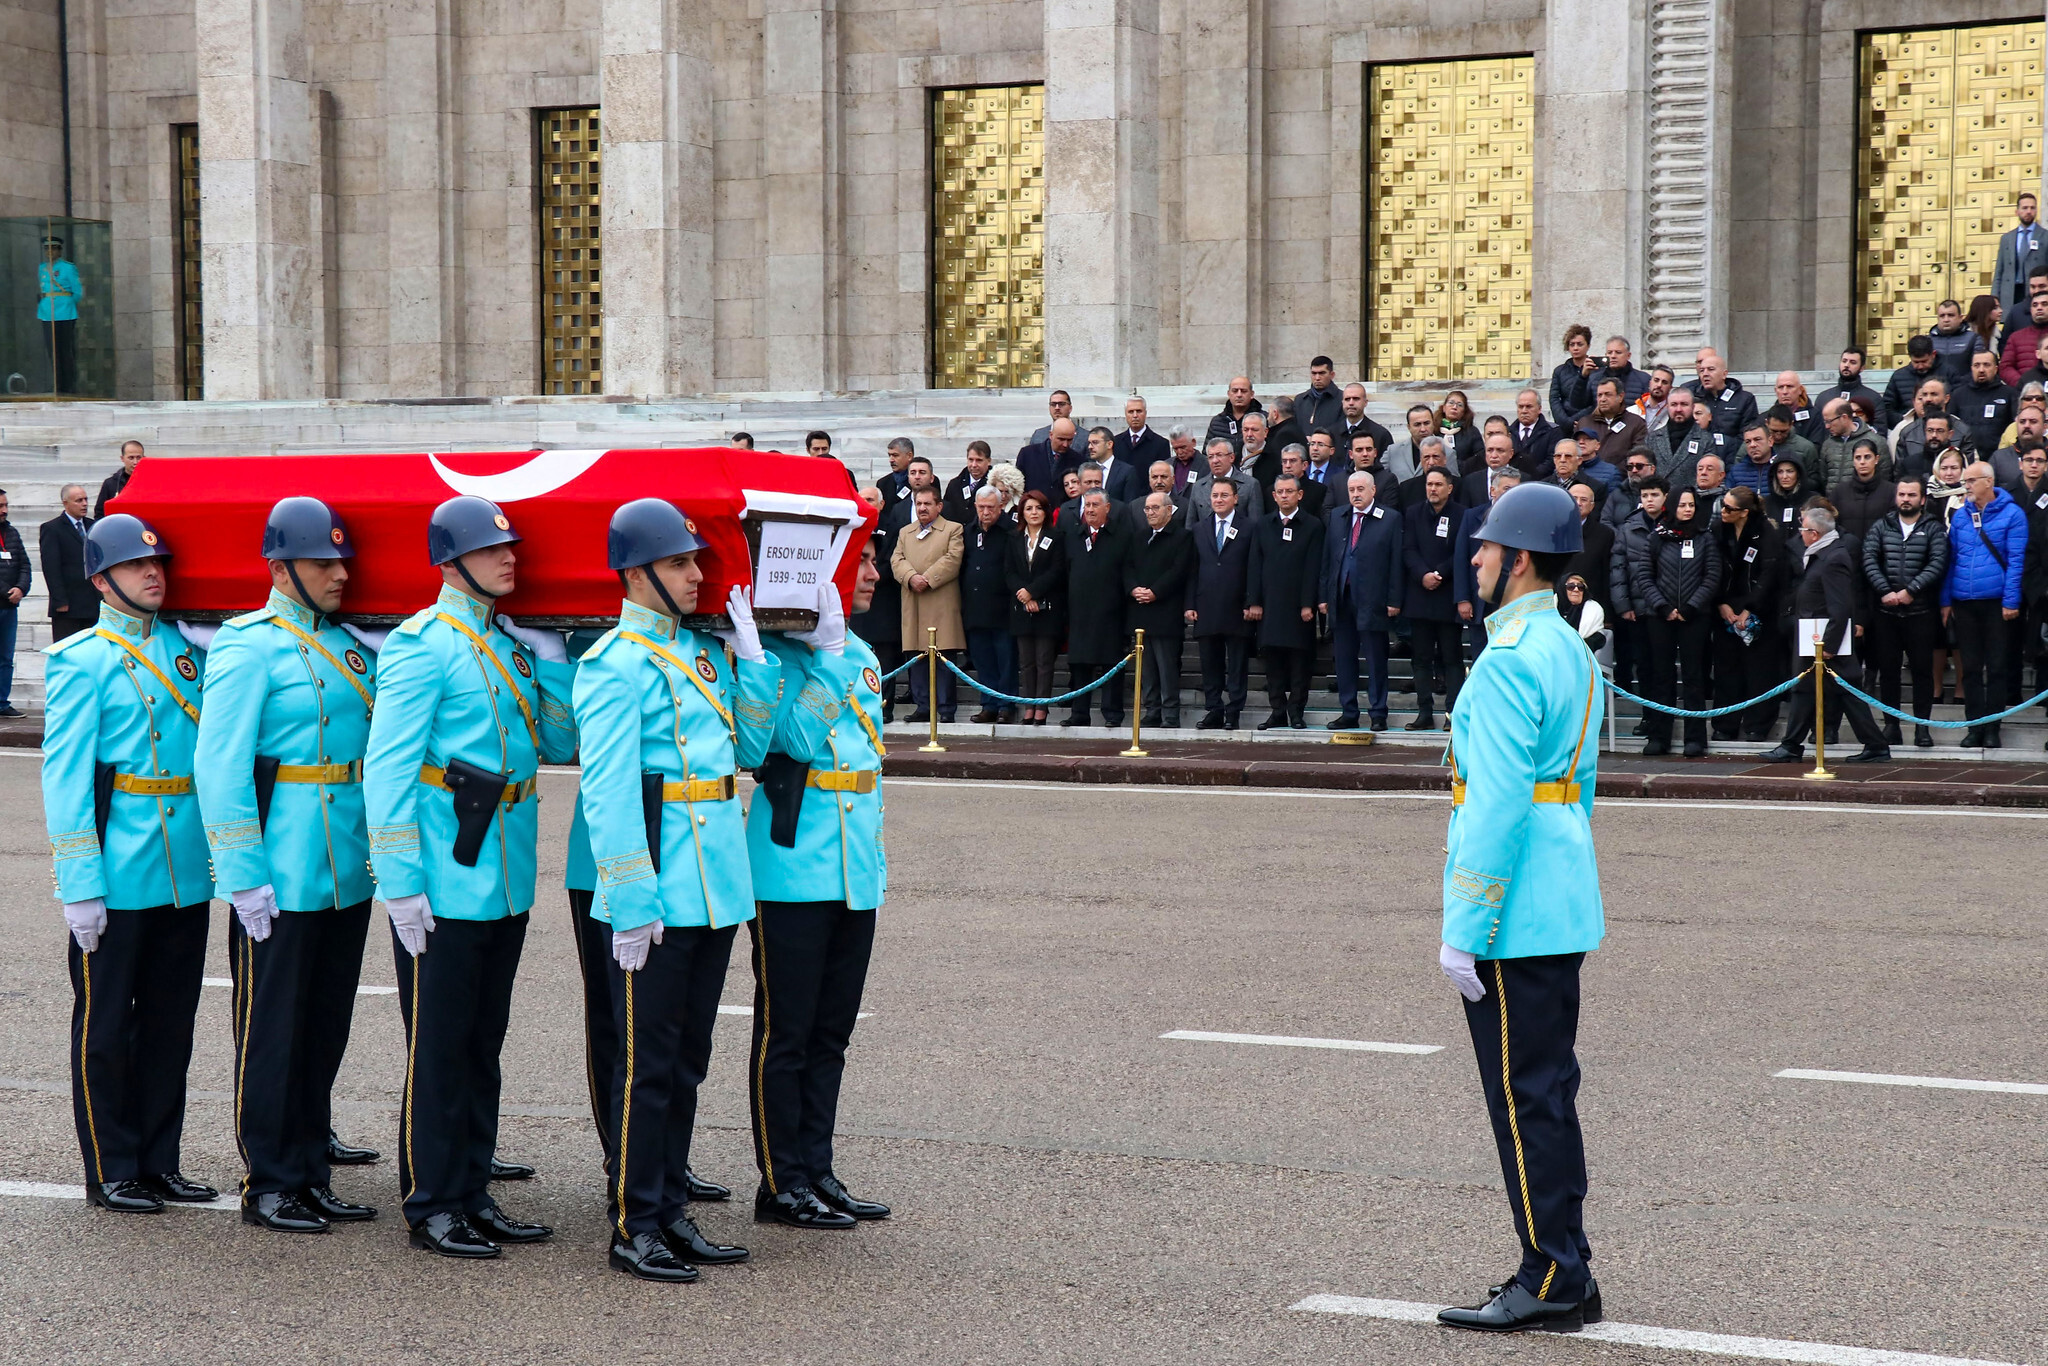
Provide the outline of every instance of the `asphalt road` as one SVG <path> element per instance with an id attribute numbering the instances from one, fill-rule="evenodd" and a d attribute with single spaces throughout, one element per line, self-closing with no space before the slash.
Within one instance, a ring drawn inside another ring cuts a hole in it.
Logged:
<path id="1" fill-rule="evenodd" d="M 900 783 L 890 785 L 892 887 L 844 1098 L 838 1169 L 856 1191 L 894 1202 L 898 1218 L 841 1235 L 753 1226 L 744 1067 L 747 1020 L 722 1018 L 695 1165 L 743 1197 L 702 1213 L 707 1232 L 754 1248 L 755 1261 L 682 1288 L 642 1285 L 606 1269 L 602 1180 L 585 1102 L 577 980 L 559 872 L 574 777 L 544 778 L 542 888 L 513 1006 L 501 1151 L 541 1168 L 535 1183 L 499 1188 L 508 1211 L 555 1224 L 557 1240 L 483 1265 L 449 1263 L 405 1247 L 392 1162 L 337 1174 L 337 1188 L 385 1207 L 384 1219 L 313 1239 L 266 1233 L 213 1210 L 120 1219 L 67 1200 L 0 1195 L 0 1360 L 11 1362 L 624 1362 L 687 1359 L 756 1363 L 1685 1362 L 1696 1355 L 1551 1337 L 1476 1340 L 1429 1327 L 1290 1310 L 1311 1293 L 1462 1303 L 1514 1262 L 1515 1249 L 1457 998 L 1434 967 L 1444 802 L 1433 797 Z M 1592 1188 L 1587 1221 L 1610 1320 L 2026 1363 L 2048 1360 L 2045 1096 L 1774 1079 L 1786 1067 L 2041 1082 L 2043 821 L 2018 815 L 1694 808 L 1667 802 L 1599 811 L 1610 939 L 1587 969 L 1581 1051 Z M 31 758 L 0 758 L 0 1060 L 0 1181 L 78 1182 L 65 1061 L 69 997 Z M 391 1149 L 403 1051 L 394 997 L 363 996 L 338 1092 L 344 1136 Z M 209 988 L 202 1006 L 184 1169 L 226 1187 L 239 1174 L 228 1120 L 228 991 Z M 1420 1056 L 1161 1040 L 1177 1029 L 1445 1045 Z M 393 982 L 387 936 L 374 926 L 364 982 Z M 225 908 L 217 905 L 209 975 L 225 977 Z M 752 1000 L 742 935 L 726 999 Z"/>

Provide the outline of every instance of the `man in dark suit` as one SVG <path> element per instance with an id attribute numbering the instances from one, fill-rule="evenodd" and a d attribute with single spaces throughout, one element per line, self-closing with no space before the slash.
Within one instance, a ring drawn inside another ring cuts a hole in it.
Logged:
<path id="1" fill-rule="evenodd" d="M 971 525 L 975 519 L 974 501 L 981 488 L 985 488 L 992 463 L 992 452 L 987 442 L 977 439 L 968 444 L 963 468 L 946 483 L 942 508 L 943 516 L 964 526 Z"/>
<path id="2" fill-rule="evenodd" d="M 1330 506 L 1343 500 L 1341 487 L 1349 461 L 1341 455 L 1337 436 L 1319 429 L 1309 433 L 1305 468 L 1306 484 L 1315 484 L 1317 505 L 1311 509 L 1320 518 Z M 1305 483 L 1305 507 L 1309 491 Z"/>
<path id="3" fill-rule="evenodd" d="M 1184 614 L 1186 587 L 1193 563 L 1192 536 L 1179 515 L 1171 489 L 1171 470 L 1166 471 L 1166 489 L 1158 488 L 1159 466 L 1154 464 L 1155 487 L 1142 503 L 1142 520 L 1125 567 L 1128 626 L 1145 631 L 1143 694 L 1140 700 L 1142 725 L 1178 728 L 1180 724 L 1181 655 L 1186 626 Z"/>
<path id="4" fill-rule="evenodd" d="M 1388 429 L 1367 416 L 1368 393 L 1362 384 L 1352 383 L 1344 387 L 1341 397 L 1343 418 L 1334 431 L 1334 453 L 1337 459 L 1344 460 L 1352 449 L 1352 439 L 1358 435 L 1365 434 L 1373 437 L 1375 451 L 1383 454 L 1391 448 L 1394 439 Z M 1333 506 L 1344 501 L 1341 491 L 1333 491 L 1330 500 Z"/>
<path id="5" fill-rule="evenodd" d="M 1484 441 L 1484 462 L 1481 467 L 1462 477 L 1457 484 L 1454 498 L 1467 509 L 1489 503 L 1488 485 L 1491 472 L 1512 463 L 1516 454 L 1510 433 L 1497 428 L 1487 432 Z"/>
<path id="6" fill-rule="evenodd" d="M 1089 429 L 1086 461 L 1101 465 L 1103 473 L 1103 487 L 1113 502 L 1120 505 L 1141 497 L 1148 491 L 1147 473 L 1144 467 L 1116 457 L 1114 434 L 1107 427 L 1100 426 Z"/>
<path id="7" fill-rule="evenodd" d="M 1060 520 L 1068 573 L 1069 630 L 1068 635 L 1069 668 L 1073 687 L 1080 687 L 1104 675 L 1128 651 L 1125 612 L 1124 568 L 1133 537 L 1127 519 L 1116 515 L 1106 495 L 1098 487 L 1083 494 L 1078 515 Z M 1105 724 L 1113 729 L 1124 724 L 1124 674 L 1120 669 L 1100 687 Z M 1090 692 L 1076 697 L 1062 726 L 1087 726 L 1090 722 Z"/>
<path id="8" fill-rule="evenodd" d="M 1273 498 L 1276 510 L 1258 523 L 1248 596 L 1257 624 L 1258 648 L 1265 667 L 1271 713 L 1258 727 L 1262 730 L 1285 726 L 1303 730 L 1316 641 L 1315 611 L 1320 585 L 1325 527 L 1303 504 L 1303 481 L 1299 473 L 1283 473 L 1274 483 Z"/>
<path id="9" fill-rule="evenodd" d="M 1318 602 L 1330 621 L 1340 713 L 1329 729 L 1355 729 L 1359 726 L 1358 690 L 1361 647 L 1367 658 L 1368 710 L 1373 731 L 1386 729 L 1389 629 L 1401 609 L 1402 530 L 1399 515 L 1377 502 L 1377 485 L 1370 471 L 1355 471 L 1346 483 L 1348 505 L 1332 510 L 1326 518 L 1326 545 Z"/>
<path id="10" fill-rule="evenodd" d="M 1557 428 L 1544 416 L 1541 396 L 1532 388 L 1520 392 L 1516 399 L 1516 415 L 1509 427 L 1515 461 L 1526 473 L 1540 477 L 1546 472 L 1556 440 Z"/>
<path id="11" fill-rule="evenodd" d="M 1427 436 L 1417 443 L 1418 473 L 1397 486 L 1396 507 L 1405 510 L 1425 501 L 1427 497 L 1426 481 L 1429 471 L 1440 468 L 1455 481 L 1455 472 L 1450 468 L 1448 444 L 1442 436 Z"/>
<path id="12" fill-rule="evenodd" d="M 1459 526 L 1452 562 L 1454 600 L 1460 621 L 1466 629 L 1469 643 L 1468 655 L 1475 659 L 1486 643 L 1483 621 L 1493 607 L 1479 595 L 1471 560 L 1478 547 L 1476 537 L 1494 501 L 1509 488 L 1518 486 L 1523 480 L 1522 471 L 1513 464 L 1492 473 L 1486 498 L 1467 509 Z"/>
<path id="13" fill-rule="evenodd" d="M 900 436 L 890 440 L 887 446 L 887 458 L 891 467 L 890 472 L 882 476 L 875 485 L 882 494 L 885 509 L 892 509 L 899 503 L 904 506 L 904 519 L 908 520 L 911 492 L 907 472 L 909 464 L 915 455 L 914 442 L 909 438 Z"/>
<path id="14" fill-rule="evenodd" d="M 1570 562 L 1559 582 L 1575 573 L 1585 578 L 1591 598 L 1599 603 L 1609 620 L 1613 620 L 1610 591 L 1611 558 L 1615 539 L 1613 525 L 1599 515 L 1600 505 L 1591 485 L 1577 481 L 1568 490 L 1581 511 L 1582 549 Z"/>
<path id="15" fill-rule="evenodd" d="M 1149 428 L 1147 403 L 1143 398 L 1135 396 L 1125 401 L 1124 413 L 1127 429 L 1114 435 L 1113 454 L 1118 465 L 1127 464 L 1139 473 L 1141 486 L 1152 464 L 1160 460 L 1171 461 L 1173 457 L 1172 447 L 1166 436 Z"/>
<path id="16" fill-rule="evenodd" d="M 2033 191 L 2023 191 L 2016 199 L 2016 226 L 2000 236 L 1995 262 L 1993 293 L 2007 317 L 2026 314 L 2028 281 L 2031 270 L 2048 263 L 2048 233 L 2036 222 L 2038 201 Z"/>
<path id="17" fill-rule="evenodd" d="M 1106 493 L 1105 472 L 1100 464 L 1091 460 L 1083 463 L 1079 468 L 1080 492 L 1060 505 L 1057 511 L 1056 520 L 1059 525 L 1066 525 L 1079 518 L 1082 502 L 1090 491 L 1101 490 Z M 1110 500 L 1112 516 L 1122 516 L 1124 502 L 1112 496 Z"/>
<path id="18" fill-rule="evenodd" d="M 1376 482 L 1376 500 L 1391 508 L 1398 503 L 1398 481 L 1381 461 L 1379 448 L 1369 433 L 1360 433 L 1353 437 L 1348 450 L 1349 468 L 1328 482 L 1329 493 L 1326 502 L 1326 513 L 1347 505 L 1349 476 L 1361 471 L 1368 472 Z"/>
<path id="19" fill-rule="evenodd" d="M 1013 639 L 1009 631 L 1011 595 L 1005 577 L 1010 541 L 1016 534 L 1001 517 L 1001 492 L 985 486 L 976 497 L 963 534 L 963 549 L 959 578 L 962 620 L 969 658 L 977 681 L 999 692 L 1015 695 L 1017 684 Z M 981 708 L 969 719 L 974 724 L 1014 724 L 1016 717 L 1015 705 L 996 700 L 983 691 Z"/>
<path id="20" fill-rule="evenodd" d="M 1801 510 L 1799 547 L 1787 540 L 1788 559 L 1798 574 L 1796 589 L 1788 597 L 1791 634 L 1796 641 L 1797 620 L 1826 618 L 1822 649 L 1832 666 L 1848 683 L 1862 685 L 1861 656 L 1842 654 L 1843 644 L 1854 627 L 1860 588 L 1858 544 L 1839 535 L 1832 510 L 1822 504 Z M 1882 762 L 1890 759 L 1890 747 L 1866 704 L 1839 689 L 1827 689 L 1825 699 L 1828 714 L 1821 723 L 1845 714 L 1864 749 L 1844 762 Z M 1803 746 L 1816 721 L 1811 687 L 1794 689 L 1784 737 L 1776 747 L 1760 756 L 1765 763 L 1799 762 L 1803 756 Z"/>
<path id="21" fill-rule="evenodd" d="M 1239 525 L 1237 487 L 1226 480 L 1216 480 L 1210 487 L 1210 512 L 1194 528 L 1194 567 L 1184 598 L 1184 619 L 1193 629 L 1200 653 L 1206 709 L 1197 729 L 1235 729 L 1246 698 L 1249 643 L 1254 629 L 1249 591 L 1259 550 L 1250 526 Z"/>
<path id="22" fill-rule="evenodd" d="M 1077 428 L 1070 418 L 1061 417 L 1051 422 L 1049 436 L 1044 442 L 1030 444 L 1020 449 L 1015 461 L 1024 479 L 1027 491 L 1036 490 L 1056 500 L 1063 496 L 1061 477 L 1065 470 L 1080 464 L 1081 454 L 1074 447 Z"/>
<path id="23" fill-rule="evenodd" d="M 1293 476 L 1300 491 L 1300 507 L 1302 512 L 1319 523 L 1327 507 L 1327 485 L 1309 477 L 1309 462 L 1304 448 L 1299 445 L 1291 445 L 1283 450 L 1281 461 L 1282 477 Z M 1328 433 L 1322 433 L 1324 440 L 1328 441 Z"/>
<path id="24" fill-rule="evenodd" d="M 1306 448 L 1307 435 L 1294 415 L 1294 398 L 1283 395 L 1272 400 L 1269 406 L 1266 439 L 1270 450 L 1283 453 L 1289 445 L 1301 445 Z M 1270 494 L 1271 480 L 1265 481 L 1265 489 Z"/>
<path id="25" fill-rule="evenodd" d="M 61 489 L 62 512 L 39 526 L 39 556 L 48 595 L 53 640 L 60 640 L 93 627 L 98 617 L 99 597 L 84 569 L 85 534 L 93 522 L 87 515 L 87 493 L 83 486 L 69 483 Z"/>
<path id="26" fill-rule="evenodd" d="M 1403 512 L 1403 614 L 1410 627 L 1413 644 L 1412 666 L 1418 715 L 1405 729 L 1424 732 L 1434 727 L 1434 678 L 1444 679 L 1447 711 L 1455 706 L 1464 678 L 1464 655 L 1454 597 L 1451 560 L 1456 550 L 1456 531 L 1464 519 L 1465 508 L 1454 499 L 1451 470 L 1439 467 L 1425 475 L 1422 497 Z"/>
<path id="27" fill-rule="evenodd" d="M 106 504 L 124 490 L 144 457 L 143 442 L 131 439 L 123 444 L 120 455 L 121 469 L 106 478 L 102 483 L 92 516 L 94 521 L 105 515 Z"/>

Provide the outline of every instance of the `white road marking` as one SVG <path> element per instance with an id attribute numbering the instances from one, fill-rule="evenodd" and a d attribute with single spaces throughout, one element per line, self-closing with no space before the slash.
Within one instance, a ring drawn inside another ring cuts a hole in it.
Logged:
<path id="1" fill-rule="evenodd" d="M 1603 1321 L 1570 1336 L 1576 1339 L 1750 1359 L 1818 1364 L 1822 1366 L 2015 1366 L 2011 1363 L 1914 1352 L 1700 1332 Z M 1392 1321 L 1434 1324 L 1441 1305 L 1321 1294 L 1307 1297 L 1291 1306 L 1291 1310 L 1367 1317 Z"/>
<path id="2" fill-rule="evenodd" d="M 754 1012 L 751 1006 L 721 1004 L 718 1008 L 718 1014 L 725 1015 L 751 1017 Z M 873 1012 L 857 1012 L 856 1019 L 862 1019 L 870 1018 Z"/>
<path id="3" fill-rule="evenodd" d="M 36 1182 L 0 1181 L 0 1197 L 10 1196 L 34 1198 L 84 1201 L 87 1195 L 83 1186 Z M 224 1196 L 213 1201 L 200 1203 L 164 1201 L 166 1209 L 240 1210 L 239 1200 L 231 1196 Z"/>
<path id="4" fill-rule="evenodd" d="M 1793 1068 L 1782 1070 L 1772 1075 L 1777 1078 L 1970 1091 L 1994 1092 L 2031 1095 L 2048 1095 L 2048 1084 L 1981 1080 Z"/>
<path id="5" fill-rule="evenodd" d="M 357 988 L 357 995 L 376 996 L 395 995 L 399 989 L 395 986 L 382 986 L 364 985 Z M 232 979 L 207 977 L 202 979 L 202 987 L 232 988 L 233 984 Z"/>
<path id="6" fill-rule="evenodd" d="M 1442 1050 L 1443 1046 L 1290 1036 L 1279 1036 L 1188 1030 L 1174 1030 L 1161 1035 L 1160 1039 L 1239 1044 L 1278 1046 L 1419 1055 L 1431 1054 Z"/>

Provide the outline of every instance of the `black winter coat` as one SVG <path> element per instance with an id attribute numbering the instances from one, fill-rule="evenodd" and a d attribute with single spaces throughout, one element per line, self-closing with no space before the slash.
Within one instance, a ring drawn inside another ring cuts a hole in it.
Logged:
<path id="1" fill-rule="evenodd" d="M 1010 624 L 1009 606 L 1013 600 L 1007 586 L 1006 566 L 1008 545 L 1018 537 L 999 518 L 993 527 L 985 529 L 976 520 L 963 528 L 963 550 L 959 576 L 962 628 L 1007 631 Z"/>
<path id="2" fill-rule="evenodd" d="M 1591 599 L 1599 603 L 1610 620 L 1614 617 L 1610 600 L 1612 595 L 1611 568 L 1616 538 L 1615 527 L 1599 514 L 1582 520 L 1582 549 L 1567 566 L 1566 575 L 1578 574 L 1585 578 Z"/>
<path id="3" fill-rule="evenodd" d="M 885 505 L 871 538 L 877 565 L 884 570 L 876 584 L 869 611 L 851 616 L 847 624 L 852 633 L 868 643 L 900 647 L 902 635 L 901 620 L 901 585 L 888 570 L 896 541 L 904 523 L 903 518 L 895 515 L 895 508 Z"/>
<path id="4" fill-rule="evenodd" d="M 1852 478 L 1837 483 L 1828 493 L 1829 500 L 1837 507 L 1837 526 L 1847 535 L 1862 539 L 1872 526 L 1894 509 L 1896 485 L 1889 481 L 1874 479 L 1868 483 Z"/>
<path id="5" fill-rule="evenodd" d="M 1252 561 L 1248 593 L 1249 604 L 1263 609 L 1257 632 L 1258 644 L 1262 647 L 1313 649 L 1316 639 L 1315 611 L 1318 601 L 1325 531 L 1322 522 L 1298 506 L 1293 517 L 1284 527 L 1278 511 L 1267 514 L 1256 527 L 1257 552 Z M 1301 611 L 1308 608 L 1309 618 L 1302 621 Z"/>
<path id="6" fill-rule="evenodd" d="M 1008 626 L 1013 636 L 1024 638 L 1061 637 L 1067 624 L 1065 606 L 1067 569 L 1061 535 L 1049 524 L 1041 528 L 1032 554 L 1027 563 L 1025 535 L 1020 531 L 1005 546 L 1005 586 L 1009 600 Z M 1028 590 L 1041 609 L 1030 613 L 1014 597 L 1019 588 Z"/>
<path id="7" fill-rule="evenodd" d="M 1402 608 L 1405 616 L 1431 621 L 1457 621 L 1454 587 L 1453 561 L 1457 537 L 1466 509 L 1462 503 L 1450 498 L 1439 512 L 1424 500 L 1404 511 Z M 1435 590 L 1423 587 L 1423 574 L 1431 572 L 1441 575 L 1442 581 Z"/>
<path id="8" fill-rule="evenodd" d="M 1147 630 L 1148 640 L 1179 640 L 1185 637 L 1186 588 L 1193 566 L 1192 534 L 1178 515 L 1157 534 L 1148 524 L 1138 528 L 1124 568 L 1127 625 Z M 1141 586 L 1155 594 L 1153 603 L 1139 603 L 1130 597 L 1130 591 Z"/>
<path id="9" fill-rule="evenodd" d="M 1939 606 L 1939 591 L 1950 560 L 1947 532 L 1939 515 L 1924 507 L 1909 536 L 1895 511 L 1877 521 L 1863 538 L 1860 560 L 1862 574 L 1877 609 L 1896 616 L 1925 614 Z M 1911 592 L 1914 602 L 1900 607 L 1886 607 L 1881 603 L 1884 596 L 1897 591 Z"/>
<path id="10" fill-rule="evenodd" d="M 1775 628 L 1786 580 L 1786 548 L 1778 532 L 1759 515 L 1751 514 L 1740 534 L 1726 522 L 1716 527 L 1723 567 L 1722 583 L 1716 601 L 1738 614 L 1748 612 L 1760 618 L 1767 627 Z"/>
<path id="11" fill-rule="evenodd" d="M 1672 522 L 1660 521 L 1640 544 L 1631 547 L 1629 565 L 1631 597 L 1636 611 L 1662 618 L 1675 607 L 1689 621 L 1707 612 L 1715 601 L 1723 572 L 1719 548 L 1711 529 L 1695 520 L 1688 531 L 1679 531 Z"/>
<path id="12" fill-rule="evenodd" d="M 1086 524 L 1077 517 L 1059 528 L 1067 569 L 1067 591 L 1069 654 L 1071 659 L 1104 664 L 1121 658 L 1127 652 L 1125 621 L 1126 598 L 1123 586 L 1123 567 L 1133 539 L 1127 518 L 1112 515 L 1089 549 Z"/>
<path id="13" fill-rule="evenodd" d="M 1184 609 L 1197 613 L 1192 632 L 1197 638 L 1212 636 L 1251 636 L 1256 625 L 1243 616 L 1245 608 L 1251 605 L 1250 586 L 1255 577 L 1259 549 L 1256 535 L 1240 516 L 1231 522 L 1220 550 L 1216 543 L 1216 519 L 1213 513 L 1204 517 L 1192 533 L 1194 567 L 1184 594 Z"/>

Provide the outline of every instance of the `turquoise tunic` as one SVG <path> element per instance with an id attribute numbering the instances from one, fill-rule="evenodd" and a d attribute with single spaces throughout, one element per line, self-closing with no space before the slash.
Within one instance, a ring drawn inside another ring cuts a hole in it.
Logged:
<path id="1" fill-rule="evenodd" d="M 674 618 L 623 602 L 619 627 L 600 638 L 579 662 L 574 687 L 574 713 L 583 744 L 580 804 L 597 882 L 592 915 L 622 930 L 659 920 L 665 925 L 722 928 L 753 918 L 755 896 L 736 785 L 738 769 L 757 767 L 767 752 L 781 690 L 781 664 L 772 654 L 765 662 L 729 661 L 720 640 L 678 628 Z M 642 774 L 658 773 L 666 785 L 732 779 L 734 795 L 721 800 L 672 800 L 663 802 L 658 875 L 648 854 Z"/>
<path id="2" fill-rule="evenodd" d="M 53 854 L 57 899 L 67 903 L 102 898 L 111 910 L 187 906 L 210 901 L 214 891 L 200 809 L 191 789 L 199 725 L 178 701 L 200 710 L 203 663 L 168 624 L 101 605 L 97 630 L 75 634 L 46 648 L 46 708 L 42 780 L 45 817 Z M 94 774 L 97 763 L 111 764 L 117 774 L 140 780 L 183 780 L 184 793 L 113 791 L 104 848 L 95 830 Z"/>
<path id="3" fill-rule="evenodd" d="M 264 608 L 229 620 L 215 636 L 207 655 L 208 702 L 199 729 L 198 793 L 217 880 L 224 891 L 239 892 L 270 884 L 281 911 L 306 912 L 354 906 L 373 894 L 361 769 L 333 782 L 276 782 L 266 825 L 259 827 L 253 769 L 258 755 L 295 767 L 359 766 L 367 748 L 375 680 L 375 655 L 354 638 L 293 599 L 273 590 Z"/>
<path id="4" fill-rule="evenodd" d="M 1464 783 L 1464 802 L 1452 810 L 1443 883 L 1443 942 L 1487 960 L 1589 952 L 1600 945 L 1605 926 L 1591 823 L 1605 698 L 1594 659 L 1571 625 L 1558 613 L 1554 592 L 1523 595 L 1487 617 L 1488 644 L 1469 674 L 1453 714 L 1454 778 Z M 1537 784 L 1579 783 L 1576 802 L 1536 802 Z"/>
<path id="5" fill-rule="evenodd" d="M 843 902 L 853 910 L 879 909 L 886 892 L 886 859 L 882 841 L 881 749 L 879 743 L 880 689 L 878 661 L 867 643 L 849 635 L 843 655 L 833 655 L 781 637 L 766 637 L 764 646 L 782 662 L 784 685 L 771 749 L 804 762 L 814 771 L 876 775 L 866 793 L 805 788 L 794 849 L 772 842 L 770 804 L 757 792 L 749 808 L 748 841 L 756 897 L 766 901 Z"/>
<path id="6" fill-rule="evenodd" d="M 569 704 L 575 665 L 541 660 L 496 628 L 484 603 L 445 585 L 435 604 L 408 618 L 388 637 L 378 663 L 378 704 L 370 728 L 364 785 L 372 863 L 381 899 L 425 893 L 436 918 L 485 921 L 524 913 L 532 904 L 535 886 L 538 793 L 499 809 L 474 867 L 463 867 L 452 858 L 457 826 L 451 793 L 422 781 L 421 768 L 461 760 L 521 783 L 534 776 L 541 762 L 566 762 L 574 757 L 577 735 Z"/>

